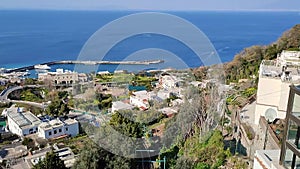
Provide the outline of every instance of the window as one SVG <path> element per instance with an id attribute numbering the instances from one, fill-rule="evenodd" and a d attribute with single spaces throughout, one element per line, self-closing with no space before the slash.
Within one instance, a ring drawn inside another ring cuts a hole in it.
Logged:
<path id="1" fill-rule="evenodd" d="M 62 129 L 59 129 L 59 132 L 62 132 Z"/>
<path id="2" fill-rule="evenodd" d="M 50 130 L 48 134 L 50 137 L 52 134 L 52 132 Z"/>
<path id="3" fill-rule="evenodd" d="M 54 134 L 57 134 L 57 130 L 54 130 Z"/>
<path id="4" fill-rule="evenodd" d="M 66 127 L 65 130 L 68 131 L 68 127 Z"/>

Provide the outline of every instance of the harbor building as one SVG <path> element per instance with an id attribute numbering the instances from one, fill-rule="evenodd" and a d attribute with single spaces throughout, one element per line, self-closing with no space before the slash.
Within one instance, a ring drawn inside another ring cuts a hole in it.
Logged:
<path id="1" fill-rule="evenodd" d="M 259 79 L 257 93 L 257 100 L 255 114 L 255 124 L 259 124 L 259 120 L 262 115 L 268 119 L 268 117 L 274 117 L 280 119 L 284 119 L 286 115 L 289 92 L 290 88 L 288 87 L 292 84 L 300 84 L 300 71 L 298 67 L 300 62 L 299 54 L 300 52 L 288 51 L 283 51 L 276 60 L 263 60 L 260 66 L 259 75 Z"/>
<path id="2" fill-rule="evenodd" d="M 60 69 L 56 69 L 56 72 L 52 72 L 40 73 L 38 75 L 38 80 L 41 81 L 45 81 L 43 82 L 50 81 L 53 85 L 58 86 L 70 86 L 76 83 L 81 82 L 85 82 L 87 81 L 87 77 L 86 75 L 82 73 L 80 74 L 76 72 Z"/>
<path id="3" fill-rule="evenodd" d="M 3 114 L 6 114 L 7 118 L 7 123 L 10 131 L 15 134 L 21 137 L 31 134 L 35 133 L 38 131 L 38 127 L 41 123 L 41 120 L 34 115 L 29 111 L 25 111 L 25 109 L 24 108 L 16 107 L 14 104 L 12 107 L 5 109 Z"/>

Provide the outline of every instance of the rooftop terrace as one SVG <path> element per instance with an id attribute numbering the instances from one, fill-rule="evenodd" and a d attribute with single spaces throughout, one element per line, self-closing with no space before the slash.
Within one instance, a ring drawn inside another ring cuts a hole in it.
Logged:
<path id="1" fill-rule="evenodd" d="M 267 78 L 280 79 L 284 82 L 293 83 L 300 83 L 300 70 L 298 66 L 296 65 L 285 65 L 281 64 L 281 62 L 277 60 L 263 60 L 260 66 L 259 77 L 263 78 Z"/>

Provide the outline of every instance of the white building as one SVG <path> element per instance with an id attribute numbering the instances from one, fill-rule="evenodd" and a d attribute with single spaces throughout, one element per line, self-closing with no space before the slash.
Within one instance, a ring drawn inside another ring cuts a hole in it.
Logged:
<path id="1" fill-rule="evenodd" d="M 131 96 L 130 97 L 130 104 L 135 106 L 141 109 L 141 110 L 145 110 L 149 108 L 150 104 L 149 106 L 149 99 L 150 97 L 147 91 L 145 90 L 141 90 L 143 91 L 139 91 L 133 92 Z"/>
<path id="2" fill-rule="evenodd" d="M 291 83 L 296 84 L 300 84 L 300 75 L 298 69 L 295 67 L 290 65 L 286 66 L 282 63 L 277 61 L 271 61 L 263 60 L 260 66 L 259 75 L 259 79 L 257 93 L 257 100 L 255 114 L 255 124 L 258 124 L 261 116 L 273 117 L 281 119 L 284 119 L 286 115 L 287 104 L 288 102 L 289 92 Z"/>
<path id="3" fill-rule="evenodd" d="M 75 136 L 79 134 L 79 128 L 78 121 L 74 119 L 68 119 L 64 121 L 62 121 L 58 119 L 53 119 L 52 121 L 46 122 L 41 123 L 38 129 L 38 136 L 43 138 L 46 139 L 56 138 L 62 136 Z"/>
<path id="4" fill-rule="evenodd" d="M 75 83 L 82 82 L 86 82 L 87 80 L 87 76 L 84 74 L 79 74 L 79 73 L 66 70 L 65 71 L 62 69 L 57 69 L 56 72 L 52 72 L 40 73 L 38 75 L 38 80 L 41 81 L 49 81 L 53 83 L 51 84 L 58 85 L 67 85 L 65 86 L 71 85 Z"/>
<path id="5" fill-rule="evenodd" d="M 112 111 L 113 113 L 120 110 L 129 110 L 135 107 L 131 105 L 123 102 L 121 101 L 115 101 L 117 102 L 112 102 Z"/>
<path id="6" fill-rule="evenodd" d="M 293 65 L 294 66 L 300 66 L 300 51 L 285 51 L 285 50 L 279 55 L 278 59 L 279 63 L 285 66 Z"/>
<path id="7" fill-rule="evenodd" d="M 31 134 L 35 133 L 38 131 L 38 127 L 41 122 L 39 118 L 38 118 L 30 112 L 28 111 L 24 111 L 24 109 L 22 108 L 16 107 L 14 104 L 13 106 L 9 108 L 4 110 L 6 115 L 7 115 L 7 120 L 9 129 L 12 133 L 16 134 L 21 137 Z"/>
<path id="8" fill-rule="evenodd" d="M 280 150 L 257 150 L 255 153 L 253 168 L 256 169 L 284 169 L 284 167 L 283 166 L 279 164 Z"/>
<path id="9" fill-rule="evenodd" d="M 66 148 L 57 149 L 52 152 L 56 153 L 61 160 L 65 162 L 64 163 L 67 168 L 71 168 L 75 162 L 76 160 L 75 156 L 71 149 L 68 147 L 64 147 Z M 27 168 L 31 168 L 35 165 L 38 164 L 39 161 L 44 159 L 46 157 L 46 153 L 49 151 L 42 151 L 42 152 L 25 157 L 25 160 L 27 164 Z M 24 166 L 23 166 L 24 168 L 26 167 Z"/>
<path id="10" fill-rule="evenodd" d="M 164 89 L 168 89 L 178 87 L 178 80 L 176 79 L 177 78 L 167 73 L 162 73 L 159 78 L 159 83 Z"/>

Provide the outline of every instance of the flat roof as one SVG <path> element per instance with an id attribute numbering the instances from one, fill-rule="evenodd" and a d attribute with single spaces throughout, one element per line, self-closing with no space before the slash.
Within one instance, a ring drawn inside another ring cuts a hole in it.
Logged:
<path id="1" fill-rule="evenodd" d="M 114 109 L 121 110 L 132 109 L 134 106 L 131 105 L 123 102 L 121 101 L 115 101 L 117 102 L 112 102 L 112 107 L 116 108 Z"/>
<path id="2" fill-rule="evenodd" d="M 12 107 L 7 109 L 7 116 L 11 118 L 20 128 L 25 128 L 34 125 L 39 125 L 41 123 L 40 119 L 39 119 L 34 115 L 30 112 L 29 111 L 25 112 L 19 112 L 20 110 L 20 108 L 13 106 Z"/>
<path id="3" fill-rule="evenodd" d="M 49 130 L 55 128 L 64 126 L 65 124 L 69 125 L 78 123 L 78 121 L 74 119 L 68 119 L 64 121 L 62 121 L 58 119 L 54 119 L 48 122 L 42 122 L 39 127 L 43 129 L 44 130 Z"/>
<path id="4" fill-rule="evenodd" d="M 283 74 L 287 74 L 289 78 L 287 79 L 283 79 L 283 81 L 293 83 L 299 83 L 300 81 L 300 69 L 296 66 L 291 66 L 287 65 L 285 70 L 283 72 L 283 68 L 282 66 L 278 61 L 274 60 L 263 60 L 261 63 L 259 71 L 259 76 L 264 78 L 281 79 Z"/>

